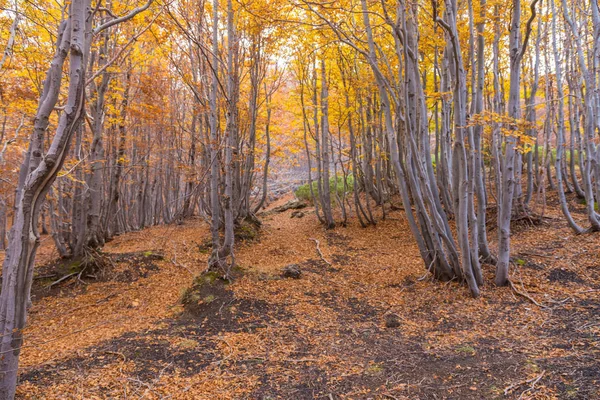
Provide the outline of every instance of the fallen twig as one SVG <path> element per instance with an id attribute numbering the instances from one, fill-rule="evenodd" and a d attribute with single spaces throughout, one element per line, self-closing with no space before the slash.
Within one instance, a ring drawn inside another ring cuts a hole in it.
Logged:
<path id="1" fill-rule="evenodd" d="M 289 362 L 299 363 L 306 362 L 318 362 L 318 360 L 317 359 L 309 358 L 305 358 L 301 359 L 285 359 L 282 361 Z"/>
<path id="2" fill-rule="evenodd" d="M 79 273 L 77 276 L 77 280 L 83 284 L 86 285 L 88 284 L 81 279 L 89 264 L 86 263 L 84 267 Z"/>
<path id="3" fill-rule="evenodd" d="M 589 289 L 591 290 L 587 290 L 576 292 L 579 294 L 585 293 L 596 292 L 600 291 L 600 289 Z"/>
<path id="4" fill-rule="evenodd" d="M 526 380 L 515 383 L 510 385 L 504 389 L 504 395 L 506 396 L 513 390 L 523 385 L 527 384 L 531 384 L 530 387 L 526 391 L 532 390 L 535 386 L 541 379 L 544 375 L 546 371 L 544 370 L 539 376 Z"/>
<path id="5" fill-rule="evenodd" d="M 328 261 L 326 260 L 320 248 L 320 241 L 314 238 L 309 238 L 309 240 L 311 240 L 315 242 L 316 244 L 316 249 L 320 257 L 324 262 L 330 266 L 333 265 Z"/>
<path id="6" fill-rule="evenodd" d="M 51 283 L 45 287 L 47 289 L 69 278 L 80 273 L 77 271 L 66 275 Z"/>
<path id="7" fill-rule="evenodd" d="M 188 272 L 193 276 L 195 276 L 195 274 L 186 266 L 180 263 L 176 260 L 176 254 L 174 254 L 172 259 L 171 260 L 172 264 L 178 267 L 180 267 L 184 269 Z"/>
<path id="8" fill-rule="evenodd" d="M 518 295 L 528 300 L 537 306 L 541 308 L 547 308 L 549 307 L 543 305 L 538 302 L 533 298 L 527 294 L 518 290 L 514 284 L 511 280 L 508 280 L 509 285 L 514 292 Z"/>
<path id="9" fill-rule="evenodd" d="M 121 357 L 124 363 L 126 361 L 126 357 L 123 353 L 115 351 L 104 351 L 102 352 L 106 354 L 115 355 Z"/>
<path id="10" fill-rule="evenodd" d="M 547 255 L 534 252 L 521 252 L 522 255 L 525 255 L 537 257 L 547 258 L 551 259 L 555 257 L 552 255 Z"/>
<path id="11" fill-rule="evenodd" d="M 64 314 L 67 314 L 85 308 L 95 306 L 99 304 L 103 303 L 107 301 L 113 297 L 117 296 L 117 293 L 113 293 L 109 295 L 101 299 L 100 299 L 93 303 L 76 307 L 69 310 Z"/>
<path id="12" fill-rule="evenodd" d="M 50 274 L 48 275 L 44 275 L 36 276 L 32 279 L 36 280 L 43 279 L 52 278 L 56 277 L 56 274 Z"/>

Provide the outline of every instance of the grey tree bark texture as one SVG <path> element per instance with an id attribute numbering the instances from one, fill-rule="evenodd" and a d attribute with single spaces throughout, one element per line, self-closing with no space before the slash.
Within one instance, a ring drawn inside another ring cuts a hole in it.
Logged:
<path id="1" fill-rule="evenodd" d="M 9 237 L 9 246 L 3 266 L 2 274 L 3 278 L 0 300 L 0 331 L 2 335 L 0 346 L 2 357 L 0 361 L 0 399 L 14 399 L 17 380 L 19 355 L 23 341 L 22 330 L 25 326 L 36 251 L 39 244 L 39 233 L 37 229 L 38 215 L 45 196 L 64 162 L 72 136 L 80 122 L 84 101 L 85 67 L 85 36 L 86 18 L 89 11 L 89 0 L 74 0 L 70 6 L 68 19 L 60 24 L 57 51 L 46 77 L 35 120 L 35 128 L 24 166 L 27 171 L 25 178 L 18 183 L 21 189 L 16 205 L 16 215 Z M 48 125 L 49 116 L 55 106 L 62 82 L 62 66 L 69 55 L 69 83 L 67 104 L 60 118 L 56 133 L 48 151 L 44 155 L 42 148 L 43 133 Z"/>
<path id="2" fill-rule="evenodd" d="M 136 9 L 125 15 L 102 24 L 92 31 L 91 23 L 92 14 L 89 0 L 74 0 L 69 5 L 67 19 L 61 22 L 58 28 L 57 49 L 45 78 L 34 122 L 34 127 L 29 147 L 22 165 L 15 200 L 14 218 L 9 237 L 8 247 L 2 269 L 2 291 L 0 295 L 0 368 L 0 399 L 13 399 L 15 394 L 18 372 L 19 356 L 23 341 L 22 331 L 25 326 L 33 276 L 36 251 L 39 245 L 38 218 L 46 196 L 64 163 L 74 134 L 79 129 L 84 111 L 86 76 L 86 69 L 93 32 L 99 33 L 111 26 L 126 21 L 149 7 L 151 1 L 144 6 Z M 69 60 L 68 75 L 69 80 L 66 103 L 59 119 L 55 134 L 48 149 L 44 152 L 44 135 L 49 124 L 49 118 L 56 105 L 63 81 L 63 69 L 67 56 Z"/>

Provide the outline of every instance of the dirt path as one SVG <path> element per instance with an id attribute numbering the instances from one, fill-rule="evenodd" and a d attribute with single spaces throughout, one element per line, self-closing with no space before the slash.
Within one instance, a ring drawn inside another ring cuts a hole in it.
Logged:
<path id="1" fill-rule="evenodd" d="M 424 268 L 401 211 L 393 212 L 375 228 L 362 229 L 355 223 L 326 232 L 320 228 L 314 214 L 292 219 L 289 212 L 266 216 L 259 241 L 241 245 L 236 256 L 245 274 L 241 279 L 199 302 L 199 311 L 194 315 L 184 314 L 178 299 L 204 265 L 208 256 L 197 249 L 209 235 L 201 219 L 178 226 L 159 227 L 118 237 L 104 250 L 118 255 L 113 279 L 81 285 L 67 284 L 34 302 L 22 358 L 20 398 L 235 399 L 429 399 L 552 398 L 592 399 L 600 397 L 599 303 L 600 275 L 599 241 L 596 235 L 572 236 L 565 227 L 533 227 L 515 235 L 516 284 L 545 306 L 537 307 L 507 289 L 492 287 L 492 267 L 486 268 L 487 285 L 481 299 L 470 299 L 464 286 L 422 279 Z M 281 278 L 281 268 L 294 262 L 303 271 L 300 279 Z M 397 315 L 397 327 L 385 327 L 391 313 Z M 326 262 L 318 255 L 314 239 L 318 240 Z"/>

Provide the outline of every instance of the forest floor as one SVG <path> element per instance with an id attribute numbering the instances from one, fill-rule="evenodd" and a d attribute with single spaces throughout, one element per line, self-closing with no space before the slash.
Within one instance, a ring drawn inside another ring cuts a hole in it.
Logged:
<path id="1" fill-rule="evenodd" d="M 484 265 L 486 284 L 479 299 L 471 299 L 466 288 L 454 282 L 437 282 L 424 275 L 424 267 L 402 211 L 392 211 L 375 227 L 362 229 L 354 218 L 347 226 L 325 231 L 310 210 L 304 218 L 290 218 L 291 211 L 264 216 L 262 232 L 256 240 L 238 245 L 236 258 L 244 273 L 230 285 L 216 285 L 210 294 L 200 299 L 193 312 L 185 311 L 179 299 L 205 266 L 208 254 L 200 249 L 209 237 L 207 226 L 200 218 L 178 225 L 156 227 L 118 237 L 104 247 L 113 262 L 109 272 L 94 279 L 74 276 L 47 289 L 58 277 L 50 238 L 45 239 L 39 257 L 39 267 L 21 361 L 19 399 L 53 399 L 311 399 L 596 399 L 600 398 L 600 235 L 592 233 L 575 236 L 567 227 L 555 204 L 548 207 L 544 224 L 514 227 L 512 276 L 518 290 L 535 299 L 539 306 L 508 289 L 493 286 L 493 267 Z M 299 279 L 282 278 L 282 267 L 294 263 L 303 271 Z M 385 327 L 391 313 L 398 315 L 396 327 Z M 318 241 L 326 262 L 319 256 L 314 239 Z M 489 234 L 495 243 L 495 230 Z"/>

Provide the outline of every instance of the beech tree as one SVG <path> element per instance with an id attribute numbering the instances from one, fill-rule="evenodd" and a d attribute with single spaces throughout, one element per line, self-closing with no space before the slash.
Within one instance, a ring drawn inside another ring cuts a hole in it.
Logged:
<path id="1" fill-rule="evenodd" d="M 86 65 L 93 35 L 130 18 L 149 7 L 149 3 L 120 18 L 113 18 L 91 30 L 93 14 L 88 0 L 75 0 L 69 6 L 68 16 L 60 25 L 58 29 L 56 52 L 46 76 L 36 115 L 29 147 L 20 171 L 15 200 L 15 214 L 9 237 L 8 248 L 2 268 L 2 291 L 0 295 L 0 331 L 2 335 L 0 350 L 3 356 L 0 365 L 0 398 L 14 398 L 16 387 L 19 355 L 23 340 L 22 331 L 25 325 L 32 282 L 36 250 L 39 245 L 38 217 L 46 195 L 65 161 L 73 135 L 80 125 L 84 110 Z M 50 115 L 57 103 L 63 78 L 63 67 L 67 58 L 69 59 L 69 79 L 67 99 L 50 146 L 45 152 L 44 148 L 44 136 L 49 123 Z"/>
<path id="2" fill-rule="evenodd" d="M 229 280 L 235 263 L 236 233 L 249 225 L 260 226 L 260 211 L 270 202 L 274 177 L 282 170 L 295 173 L 293 185 L 305 182 L 322 229 L 342 228 L 356 220 L 363 227 L 374 226 L 394 209 L 402 209 L 428 275 L 438 280 L 462 282 L 475 297 L 482 293 L 485 269 L 495 270 L 496 285 L 511 285 L 511 233 L 514 223 L 543 221 L 548 196 L 557 197 L 565 221 L 575 234 L 600 231 L 600 215 L 596 208 L 600 193 L 600 96 L 598 88 L 600 57 L 600 13 L 597 2 L 543 0 L 504 0 L 408 2 L 404 0 L 280 1 L 181 1 L 167 3 L 72 0 L 62 8 L 45 0 L 38 6 L 17 0 L 0 14 L 2 56 L 0 70 L 0 249 L 6 248 L 0 303 L 2 398 L 13 397 L 39 237 L 47 229 L 60 256 L 86 262 L 101 257 L 102 246 L 116 235 L 158 224 L 185 224 L 188 218 L 200 217 L 210 225 L 212 250 L 206 268 Z M 584 219 L 574 213 L 577 198 L 586 203 Z"/>

